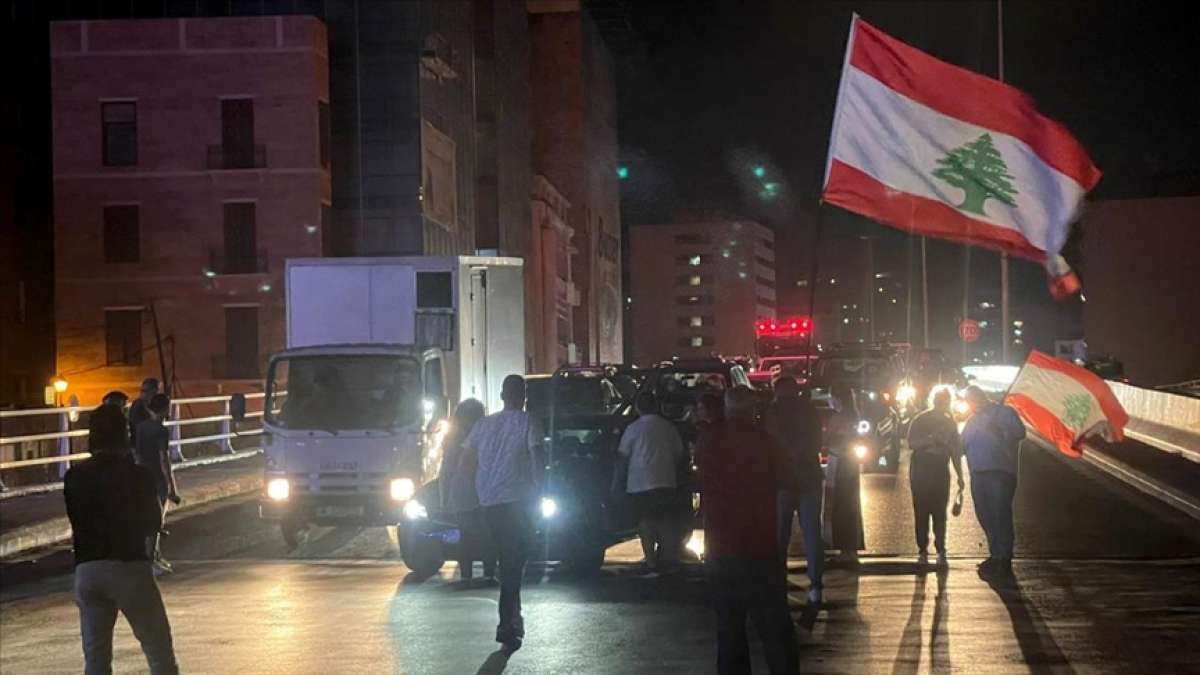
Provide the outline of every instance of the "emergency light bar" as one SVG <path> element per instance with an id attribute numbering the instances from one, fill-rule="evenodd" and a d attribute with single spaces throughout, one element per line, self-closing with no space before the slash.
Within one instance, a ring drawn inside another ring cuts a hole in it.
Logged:
<path id="1" fill-rule="evenodd" d="M 798 336 L 808 334 L 812 329 L 812 323 L 810 317 L 790 317 L 778 319 L 757 319 L 755 326 L 756 337 L 769 336 Z"/>

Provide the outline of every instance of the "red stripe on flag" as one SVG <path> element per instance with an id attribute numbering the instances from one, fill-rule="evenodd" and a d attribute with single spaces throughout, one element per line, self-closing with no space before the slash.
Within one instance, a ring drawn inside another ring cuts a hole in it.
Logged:
<path id="1" fill-rule="evenodd" d="M 954 118 L 1015 137 L 1026 143 L 1046 163 L 1075 181 L 1088 192 L 1102 176 L 1084 149 L 1063 125 L 1038 113 L 1033 101 L 1020 90 L 993 79 L 937 59 L 886 34 L 860 19 L 856 20 L 850 64 L 904 96 Z"/>
<path id="2" fill-rule="evenodd" d="M 1081 384 L 1098 401 L 1107 420 L 1113 437 L 1118 440 L 1124 439 L 1123 430 L 1129 419 L 1127 414 L 1105 381 L 1092 372 L 1061 359 L 1056 358 L 1036 350 L 1031 350 L 1027 361 L 1028 365 L 1055 371 L 1072 378 Z"/>
<path id="3" fill-rule="evenodd" d="M 906 232 L 981 246 L 1039 262 L 1045 261 L 1045 254 L 1034 247 L 1017 231 L 968 217 L 953 207 L 941 201 L 895 190 L 880 182 L 873 177 L 835 158 L 832 163 L 828 183 L 823 194 L 823 200 Z"/>
<path id="4" fill-rule="evenodd" d="M 1058 417 L 1026 395 L 1017 393 L 1009 395 L 1004 402 L 1016 410 L 1020 416 L 1042 436 L 1053 443 L 1063 454 L 1077 459 L 1082 456 L 1082 452 L 1074 446 L 1074 434 Z"/>

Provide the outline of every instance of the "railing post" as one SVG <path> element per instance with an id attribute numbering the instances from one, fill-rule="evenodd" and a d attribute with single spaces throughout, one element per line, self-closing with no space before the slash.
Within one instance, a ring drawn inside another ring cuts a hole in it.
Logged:
<path id="1" fill-rule="evenodd" d="M 65 409 L 58 413 L 59 421 L 59 432 L 65 435 L 57 439 L 57 453 L 59 457 L 65 457 L 71 454 L 71 440 L 66 434 L 70 429 L 70 425 L 69 414 Z M 63 479 L 69 468 L 69 462 L 65 461 L 58 462 L 59 470 L 59 479 Z"/>
<path id="2" fill-rule="evenodd" d="M 175 424 L 170 427 L 171 453 L 172 461 L 177 463 L 185 461 L 182 452 L 182 446 L 177 443 L 181 438 L 181 426 Z M 174 421 L 178 421 L 180 406 L 176 403 L 172 401 L 170 410 L 171 414 L 170 418 Z"/>
<path id="3" fill-rule="evenodd" d="M 232 427 L 231 420 L 231 411 L 230 398 L 226 397 L 223 404 L 224 415 L 225 419 L 222 420 L 222 424 L 221 433 L 226 435 L 223 441 L 223 452 L 226 454 L 232 454 L 234 451 L 229 435 Z"/>

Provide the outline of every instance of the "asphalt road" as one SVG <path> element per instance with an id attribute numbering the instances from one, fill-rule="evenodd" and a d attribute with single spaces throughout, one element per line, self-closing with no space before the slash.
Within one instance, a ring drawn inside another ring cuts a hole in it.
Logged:
<path id="1" fill-rule="evenodd" d="M 531 567 L 525 600 L 528 635 L 525 648 L 506 661 L 492 644 L 497 594 L 495 588 L 463 589 L 453 581 L 452 565 L 432 580 L 413 580 L 397 558 L 394 536 L 385 529 L 315 528 L 300 549 L 288 552 L 274 527 L 256 520 L 253 502 L 241 500 L 198 509 L 173 524 L 164 550 L 178 571 L 161 582 L 185 672 L 341 673 L 374 672 L 435 673 L 627 673 L 710 672 L 714 661 L 713 626 L 698 568 L 676 578 L 644 578 L 632 574 L 638 548 L 630 543 L 611 548 L 603 574 L 587 582 L 559 576 L 553 566 Z M 983 555 L 982 538 L 967 502 L 963 516 L 950 522 L 951 569 L 946 575 L 922 574 L 914 565 L 907 474 L 864 476 L 863 498 L 869 557 L 858 571 L 833 568 L 827 575 L 826 606 L 815 612 L 805 609 L 801 560 L 793 560 L 792 594 L 804 669 L 817 672 L 1185 672 L 1200 664 L 1200 543 L 1194 523 L 1082 466 L 1027 445 L 1017 499 L 1019 590 L 994 591 L 976 577 L 973 563 Z M 70 595 L 70 554 L 59 550 L 0 566 L 0 673 L 81 671 L 77 617 Z M 121 672 L 144 670 L 144 660 L 123 621 L 117 631 L 116 669 Z"/>

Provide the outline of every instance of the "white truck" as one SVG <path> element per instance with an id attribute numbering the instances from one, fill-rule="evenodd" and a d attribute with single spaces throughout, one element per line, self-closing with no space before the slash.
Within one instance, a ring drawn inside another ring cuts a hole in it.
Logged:
<path id="1" fill-rule="evenodd" d="M 523 260 L 514 258 L 464 256 L 290 259 L 286 265 L 287 349 L 269 357 L 262 440 L 266 462 L 260 517 L 279 521 L 287 544 L 297 546 L 301 532 L 310 524 L 395 525 L 418 488 L 437 474 L 441 440 L 452 404 L 467 398 L 478 398 L 491 410 L 499 410 L 501 382 L 507 374 L 525 372 Z M 235 418 L 244 413 L 244 401 L 234 401 Z"/>

